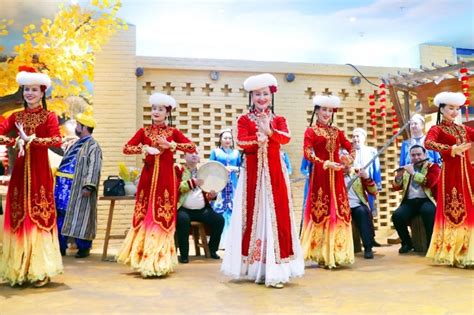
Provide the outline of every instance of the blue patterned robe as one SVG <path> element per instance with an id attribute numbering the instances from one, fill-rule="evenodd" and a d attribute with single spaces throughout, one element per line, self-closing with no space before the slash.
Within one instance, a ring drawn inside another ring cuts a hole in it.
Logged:
<path id="1" fill-rule="evenodd" d="M 237 185 L 238 175 L 238 169 L 230 171 L 230 180 L 226 186 L 218 195 L 215 201 L 211 202 L 211 205 L 215 212 L 222 214 L 225 220 L 225 224 L 222 235 L 219 248 L 223 248 L 223 244 L 225 244 L 225 240 L 231 217 L 233 205 L 233 196 Z M 211 151 L 210 160 L 219 162 L 226 166 L 232 166 L 240 168 L 241 164 L 241 156 L 239 151 L 235 149 L 230 149 L 216 148 Z"/>

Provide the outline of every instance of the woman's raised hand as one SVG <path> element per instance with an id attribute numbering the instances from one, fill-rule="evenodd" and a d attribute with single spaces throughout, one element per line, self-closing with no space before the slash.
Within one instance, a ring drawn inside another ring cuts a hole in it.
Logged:
<path id="1" fill-rule="evenodd" d="M 15 122 L 15 125 L 18 130 L 19 135 L 21 139 L 27 142 L 28 142 L 29 138 L 24 131 L 23 124 L 19 122 Z"/>
<path id="2" fill-rule="evenodd" d="M 265 144 L 268 140 L 268 139 L 267 135 L 259 131 L 255 134 L 257 135 L 257 140 L 259 144 L 260 145 L 261 145 Z"/>
<path id="3" fill-rule="evenodd" d="M 466 143 L 458 145 L 453 145 L 451 152 L 451 154 L 454 158 L 455 155 L 462 156 L 464 156 L 463 155 L 465 151 L 470 149 L 472 145 L 471 143 Z"/>
<path id="4" fill-rule="evenodd" d="M 170 148 L 171 147 L 171 143 L 167 141 L 165 137 L 161 136 L 162 137 L 158 137 L 157 142 L 160 149 L 165 150 Z"/>

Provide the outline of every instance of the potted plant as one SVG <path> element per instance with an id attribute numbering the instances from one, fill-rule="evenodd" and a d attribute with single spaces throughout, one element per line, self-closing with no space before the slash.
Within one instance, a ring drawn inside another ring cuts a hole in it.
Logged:
<path id="1" fill-rule="evenodd" d="M 139 170 L 135 167 L 128 167 L 122 162 L 120 163 L 119 164 L 119 177 L 123 179 L 125 183 L 124 190 L 125 188 L 125 194 L 128 196 L 134 196 L 137 190 L 136 183 L 138 180 L 139 174 L 140 174 Z"/>

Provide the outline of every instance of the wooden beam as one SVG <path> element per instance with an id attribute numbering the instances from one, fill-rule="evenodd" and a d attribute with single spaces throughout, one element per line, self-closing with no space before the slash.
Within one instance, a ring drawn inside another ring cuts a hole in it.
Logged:
<path id="1" fill-rule="evenodd" d="M 421 80 L 428 77 L 433 77 L 437 76 L 439 77 L 445 74 L 448 74 L 454 72 L 458 72 L 462 68 L 474 69 L 474 61 L 471 61 L 464 63 L 431 70 L 425 70 L 421 72 L 416 72 L 409 76 L 397 77 L 393 77 L 389 78 L 390 84 L 408 84 L 413 83 L 414 80 Z"/>

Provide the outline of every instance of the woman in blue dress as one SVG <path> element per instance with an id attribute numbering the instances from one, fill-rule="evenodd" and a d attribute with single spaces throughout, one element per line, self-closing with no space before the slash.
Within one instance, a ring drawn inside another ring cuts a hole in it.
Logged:
<path id="1" fill-rule="evenodd" d="M 211 150 L 210 160 L 217 161 L 223 164 L 228 170 L 230 175 L 230 179 L 225 188 L 220 192 L 215 200 L 211 204 L 215 212 L 222 214 L 225 220 L 225 224 L 220 243 L 219 248 L 223 248 L 224 246 L 232 212 L 233 204 L 233 196 L 237 183 L 241 161 L 241 156 L 238 150 L 234 149 L 234 145 L 232 133 L 230 129 L 224 129 L 219 135 L 219 141 L 218 148 Z"/>
<path id="2" fill-rule="evenodd" d="M 302 214 L 300 226 L 300 236 L 303 225 L 304 213 L 304 211 L 306 207 L 306 203 L 310 182 L 310 175 L 312 171 L 312 163 L 309 161 L 304 157 L 303 157 L 301 162 L 300 171 L 303 176 L 304 174 L 305 180 L 304 192 L 303 201 Z"/>

